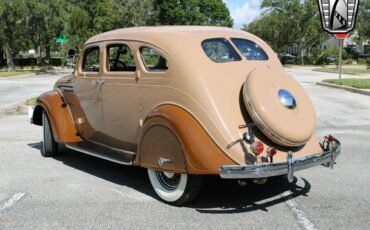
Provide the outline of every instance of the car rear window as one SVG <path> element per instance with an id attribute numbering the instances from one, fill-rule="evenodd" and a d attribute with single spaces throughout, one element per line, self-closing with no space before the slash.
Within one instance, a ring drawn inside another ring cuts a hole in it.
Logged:
<path id="1" fill-rule="evenodd" d="M 246 39 L 232 38 L 232 41 L 237 48 L 247 60 L 268 60 L 268 56 L 267 55 L 263 50 L 262 48 L 261 48 L 255 43 Z"/>
<path id="2" fill-rule="evenodd" d="M 216 38 L 214 39 L 210 39 L 203 41 L 201 45 L 204 51 L 208 57 L 209 58 L 213 61 L 217 63 L 229 62 L 236 61 L 240 61 L 241 59 L 239 55 L 236 52 L 228 41 L 224 38 Z"/>

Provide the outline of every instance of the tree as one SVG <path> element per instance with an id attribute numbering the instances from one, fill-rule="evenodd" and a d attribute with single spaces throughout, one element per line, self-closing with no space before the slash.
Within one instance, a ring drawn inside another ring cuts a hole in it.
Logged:
<path id="1" fill-rule="evenodd" d="M 21 50 L 27 47 L 28 40 L 27 33 L 26 20 L 26 16 L 28 12 L 27 8 L 23 0 L 4 0 L 1 4 L 0 14 L 1 22 L 1 33 L 0 38 L 2 41 L 2 47 L 5 51 L 7 59 L 7 63 L 8 71 L 14 70 L 13 56 L 17 54 Z"/>
<path id="2" fill-rule="evenodd" d="M 370 0 L 361 0 L 360 3 L 360 5 L 358 9 L 359 10 L 357 18 L 356 29 L 358 31 L 359 35 L 365 38 L 366 39 L 370 39 Z"/>
<path id="3" fill-rule="evenodd" d="M 5 27 L 4 20 L 0 20 L 0 67 L 3 63 L 3 49 L 5 41 L 5 38 L 3 28 Z M 4 15 L 3 14 L 3 10 L 4 12 L 5 5 L 3 1 L 0 1 L 0 16 Z"/>
<path id="4" fill-rule="evenodd" d="M 212 25 L 232 27 L 233 23 L 229 11 L 225 4 L 222 0 L 155 0 L 154 7 L 155 12 L 157 16 L 157 24 L 166 25 Z"/>
<path id="5" fill-rule="evenodd" d="M 153 6 L 153 0 L 109 0 L 105 1 L 91 0 L 85 0 L 81 1 L 69 0 L 68 8 L 69 14 L 67 26 L 65 31 L 69 36 L 69 44 L 77 49 L 81 48 L 86 40 L 93 35 L 99 33 L 120 28 L 135 26 L 153 25 L 155 21 L 154 19 Z"/>
<path id="6" fill-rule="evenodd" d="M 47 57 L 48 59 L 50 55 L 50 43 L 54 41 L 58 35 L 59 36 L 64 28 L 62 15 L 64 14 L 61 1 L 34 0 L 29 0 L 25 2 L 28 9 L 27 23 L 28 33 L 29 37 L 33 44 L 36 51 L 37 49 L 37 63 L 40 64 L 42 59 L 41 52 L 46 49 Z"/>
<path id="7" fill-rule="evenodd" d="M 154 25 L 156 21 L 156 15 L 154 11 L 154 0 L 118 0 L 118 11 L 120 15 L 118 25 L 120 28 L 138 26 L 147 26 Z"/>
<path id="8" fill-rule="evenodd" d="M 283 19 L 285 17 L 278 13 L 274 12 L 269 12 L 271 13 L 264 14 L 247 25 L 242 29 L 256 35 L 265 41 L 277 52 L 282 52 L 287 49 L 289 45 L 294 43 L 294 38 L 285 32 L 288 25 L 288 21 Z"/>
<path id="9" fill-rule="evenodd" d="M 68 18 L 68 26 L 66 30 L 69 36 L 68 38 L 68 42 L 71 46 L 76 48 L 77 49 L 81 48 L 85 41 L 85 40 L 89 38 L 93 32 L 89 28 L 90 18 L 87 12 L 83 10 L 79 7 L 75 6 L 70 13 L 69 17 Z"/>
<path id="10" fill-rule="evenodd" d="M 321 25 L 318 7 L 316 1 L 308 0 L 263 0 L 262 3 L 261 8 L 265 9 L 265 14 L 259 19 L 260 23 L 264 23 L 264 25 L 252 24 L 245 27 L 246 30 L 251 29 L 256 31 L 258 37 L 260 32 L 260 34 L 266 36 L 266 40 L 274 47 L 281 47 L 282 43 L 284 43 L 284 37 L 286 46 L 290 46 L 295 43 L 298 44 L 301 52 L 301 64 L 304 64 L 304 55 L 307 50 L 321 43 L 323 40 L 328 38 L 328 34 L 323 31 Z M 259 26 L 264 26 L 260 31 L 255 29 Z M 269 19 L 261 19 L 266 17 Z M 275 42 L 276 37 L 278 42 Z"/>

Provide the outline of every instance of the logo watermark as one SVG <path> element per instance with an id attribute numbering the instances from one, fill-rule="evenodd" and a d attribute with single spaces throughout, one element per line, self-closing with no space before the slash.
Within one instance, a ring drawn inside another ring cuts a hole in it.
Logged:
<path id="1" fill-rule="evenodd" d="M 324 30 L 332 34 L 347 34 L 354 29 L 356 21 L 357 12 L 358 8 L 359 0 L 318 0 L 322 25 Z"/>

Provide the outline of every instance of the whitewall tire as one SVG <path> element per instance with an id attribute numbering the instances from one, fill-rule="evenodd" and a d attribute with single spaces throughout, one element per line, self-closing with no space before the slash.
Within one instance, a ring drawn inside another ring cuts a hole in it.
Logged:
<path id="1" fill-rule="evenodd" d="M 150 181 L 157 195 L 163 200 L 168 203 L 176 205 L 181 205 L 189 202 L 194 199 L 197 195 L 201 187 L 202 181 L 202 176 L 191 175 L 185 174 L 172 173 L 148 169 L 148 173 Z"/>

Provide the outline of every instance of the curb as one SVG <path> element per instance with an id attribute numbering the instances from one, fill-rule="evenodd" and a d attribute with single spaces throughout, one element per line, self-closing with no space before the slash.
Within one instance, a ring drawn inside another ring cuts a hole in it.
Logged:
<path id="1" fill-rule="evenodd" d="M 3 109 L 0 109 L 0 114 L 13 115 L 29 115 L 33 113 L 33 106 L 28 106 L 24 104 L 26 103 L 20 103 L 13 105 Z"/>
<path id="2" fill-rule="evenodd" d="M 333 88 L 346 90 L 351 92 L 365 95 L 370 96 L 370 90 L 357 89 L 357 88 L 346 86 L 338 85 L 327 83 L 322 82 L 318 82 L 315 84 L 322 86 L 330 87 Z"/>

